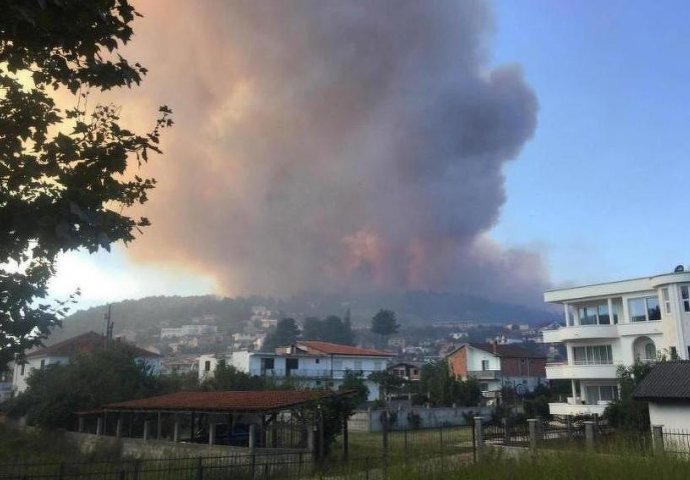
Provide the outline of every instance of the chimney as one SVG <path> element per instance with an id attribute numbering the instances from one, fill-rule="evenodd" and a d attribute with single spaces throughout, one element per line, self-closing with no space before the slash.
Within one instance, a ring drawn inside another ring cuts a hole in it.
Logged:
<path id="1" fill-rule="evenodd" d="M 492 343 L 492 349 L 495 356 L 497 353 L 497 343 L 498 343 L 497 339 L 493 339 L 495 340 Z"/>

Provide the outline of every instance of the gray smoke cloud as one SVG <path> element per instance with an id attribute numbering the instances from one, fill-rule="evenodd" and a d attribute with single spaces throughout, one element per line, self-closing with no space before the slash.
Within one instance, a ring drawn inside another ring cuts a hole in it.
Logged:
<path id="1" fill-rule="evenodd" d="M 287 294 L 304 291 L 352 291 L 372 289 L 433 289 L 471 293 L 524 303 L 539 302 L 539 293 L 548 280 L 542 259 L 536 252 L 502 248 L 487 236 L 505 200 L 503 165 L 515 157 L 535 130 L 538 102 L 517 66 L 489 68 L 486 48 L 493 27 L 490 7 L 483 1 L 217 1 L 180 1 L 140 2 L 137 7 L 146 17 L 135 24 L 136 39 L 126 53 L 151 69 L 143 87 L 122 98 L 125 116 L 148 119 L 156 104 L 168 103 L 175 112 L 176 128 L 166 133 L 163 156 L 147 168 L 160 182 L 144 212 L 154 224 L 129 250 L 136 260 L 182 264 L 216 278 L 223 293 Z"/>

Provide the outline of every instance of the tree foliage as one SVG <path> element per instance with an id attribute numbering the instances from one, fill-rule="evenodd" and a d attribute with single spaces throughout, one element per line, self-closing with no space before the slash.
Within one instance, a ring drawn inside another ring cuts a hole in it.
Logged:
<path id="1" fill-rule="evenodd" d="M 28 424 L 46 428 L 73 428 L 75 424 L 75 412 L 100 408 L 105 404 L 132 399 L 141 398 L 164 392 L 161 384 L 146 365 L 137 361 L 131 349 L 125 345 L 116 345 L 107 350 L 103 349 L 78 355 L 68 364 L 51 365 L 39 370 L 33 370 L 27 380 L 28 389 L 10 401 L 9 412 L 11 416 L 26 416 Z"/>
<path id="2" fill-rule="evenodd" d="M 617 370 L 617 374 L 619 389 L 619 398 L 612 402 L 605 410 L 604 415 L 612 426 L 626 429 L 639 431 L 643 432 L 648 430 L 650 426 L 650 422 L 647 402 L 635 400 L 633 398 L 633 392 L 651 370 L 653 364 L 649 363 L 636 362 L 631 366 L 627 367 L 623 366 L 619 366 Z"/>
<path id="3" fill-rule="evenodd" d="M 428 399 L 431 404 L 437 406 L 450 406 L 454 403 L 461 406 L 477 406 L 482 396 L 479 384 L 476 380 L 471 378 L 465 381 L 457 379 L 452 375 L 448 363 L 444 360 L 438 360 L 438 361 L 425 364 L 422 369 L 420 383 L 423 390 L 428 396 Z"/>
<path id="4" fill-rule="evenodd" d="M 296 342 L 300 335 L 300 330 L 295 320 L 291 318 L 283 318 L 277 322 L 276 328 L 266 336 L 262 350 L 268 352 L 275 350 L 276 347 L 290 345 Z"/>
<path id="5" fill-rule="evenodd" d="M 316 317 L 309 317 L 305 319 L 301 335 L 302 340 L 314 340 L 346 345 L 354 345 L 355 341 L 355 335 L 350 325 L 342 320 L 339 316 L 331 315 L 322 320 Z"/>
<path id="6" fill-rule="evenodd" d="M 399 327 L 395 313 L 390 310 L 380 309 L 372 319 L 371 330 L 373 333 L 385 336 L 391 335 L 397 333 Z"/>
<path id="7" fill-rule="evenodd" d="M 131 64 L 117 53 L 117 49 L 129 41 L 133 33 L 131 24 L 137 13 L 127 0 L 5 0 L 0 17 L 0 223 L 3 227 L 0 231 L 0 365 L 44 339 L 66 311 L 66 303 L 51 304 L 45 301 L 48 281 L 55 272 L 55 261 L 61 252 L 82 249 L 93 252 L 119 241 L 129 242 L 149 221 L 146 217 L 133 218 L 123 209 L 146 202 L 155 181 L 132 173 L 132 168 L 145 163 L 152 152 L 159 153 L 160 130 L 172 124 L 168 107 L 163 107 L 151 132 L 141 135 L 121 126 L 118 107 L 100 104 L 88 111 L 85 91 L 129 87 L 140 83 L 147 70 L 137 63 Z M 56 88 L 74 95 L 74 107 L 65 109 L 58 106 L 51 94 Z"/>
<path id="8" fill-rule="evenodd" d="M 253 376 L 241 371 L 222 360 L 218 362 L 214 371 L 214 375 L 206 379 L 201 385 L 201 389 L 205 391 L 246 391 L 272 389 L 276 386 L 273 384 L 268 384 L 265 377 Z"/>

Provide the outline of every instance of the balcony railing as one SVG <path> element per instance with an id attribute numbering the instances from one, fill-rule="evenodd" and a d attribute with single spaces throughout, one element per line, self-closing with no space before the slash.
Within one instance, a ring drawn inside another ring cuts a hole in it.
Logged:
<path id="1" fill-rule="evenodd" d="M 317 369 L 304 369 L 300 368 L 296 369 L 264 369 L 258 368 L 256 369 L 251 369 L 249 373 L 254 376 L 261 376 L 281 378 L 288 377 L 293 378 L 321 378 L 342 379 L 348 371 L 360 374 L 362 378 L 366 379 L 371 373 L 383 371 L 384 370 L 355 370 L 351 369 L 343 370 Z"/>
<path id="2" fill-rule="evenodd" d="M 499 374 L 500 374 L 500 370 L 481 370 L 477 371 L 468 371 L 468 376 L 472 377 L 478 380 L 493 380 L 497 379 Z"/>

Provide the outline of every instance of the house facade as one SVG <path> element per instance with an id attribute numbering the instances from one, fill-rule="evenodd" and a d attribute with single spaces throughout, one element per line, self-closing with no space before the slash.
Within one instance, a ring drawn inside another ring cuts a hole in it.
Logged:
<path id="1" fill-rule="evenodd" d="M 22 393 L 27 387 L 27 380 L 32 371 L 46 368 L 52 365 L 68 364 L 75 355 L 105 348 L 106 344 L 106 337 L 94 332 L 89 332 L 43 348 L 27 353 L 24 358 L 15 362 L 12 380 L 12 386 L 13 394 Z M 154 375 L 160 372 L 160 355 L 135 346 L 129 345 L 133 350 L 136 360 L 146 365 Z"/>
<path id="2" fill-rule="evenodd" d="M 477 380 L 483 393 L 487 396 L 494 396 L 505 387 L 513 388 L 519 395 L 534 390 L 538 385 L 547 383 L 545 370 L 546 362 L 546 356 L 529 348 L 514 344 L 509 345 L 494 343 L 465 343 L 450 352 L 446 357 L 452 374 L 457 378 L 465 380 L 471 377 Z"/>
<path id="3" fill-rule="evenodd" d="M 378 385 L 368 379 L 369 374 L 386 370 L 389 361 L 394 355 L 387 352 L 317 341 L 300 341 L 292 345 L 277 348 L 275 352 L 252 352 L 246 351 L 234 352 L 227 358 L 214 355 L 202 355 L 199 360 L 199 375 L 201 379 L 211 376 L 221 358 L 239 370 L 253 376 L 271 377 L 280 380 L 293 381 L 307 388 L 324 388 L 337 389 L 341 385 L 347 371 L 360 372 L 369 391 L 369 400 L 379 399 Z"/>
<path id="4" fill-rule="evenodd" d="M 653 361 L 660 357 L 690 359 L 690 273 L 679 267 L 676 272 L 649 277 L 547 291 L 544 295 L 545 302 L 562 305 L 565 326 L 557 330 L 543 331 L 544 343 L 561 343 L 565 345 L 566 359 L 561 362 L 548 364 L 546 368 L 547 378 L 551 380 L 569 380 L 571 384 L 571 395 L 565 403 L 550 403 L 551 415 L 602 415 L 608 403 L 618 397 L 617 369 L 620 365 L 629 366 L 637 361 L 646 362 Z"/>
<path id="5" fill-rule="evenodd" d="M 421 372 L 424 364 L 422 362 L 404 361 L 400 361 L 389 366 L 388 371 L 401 378 L 408 381 L 421 381 Z"/>

